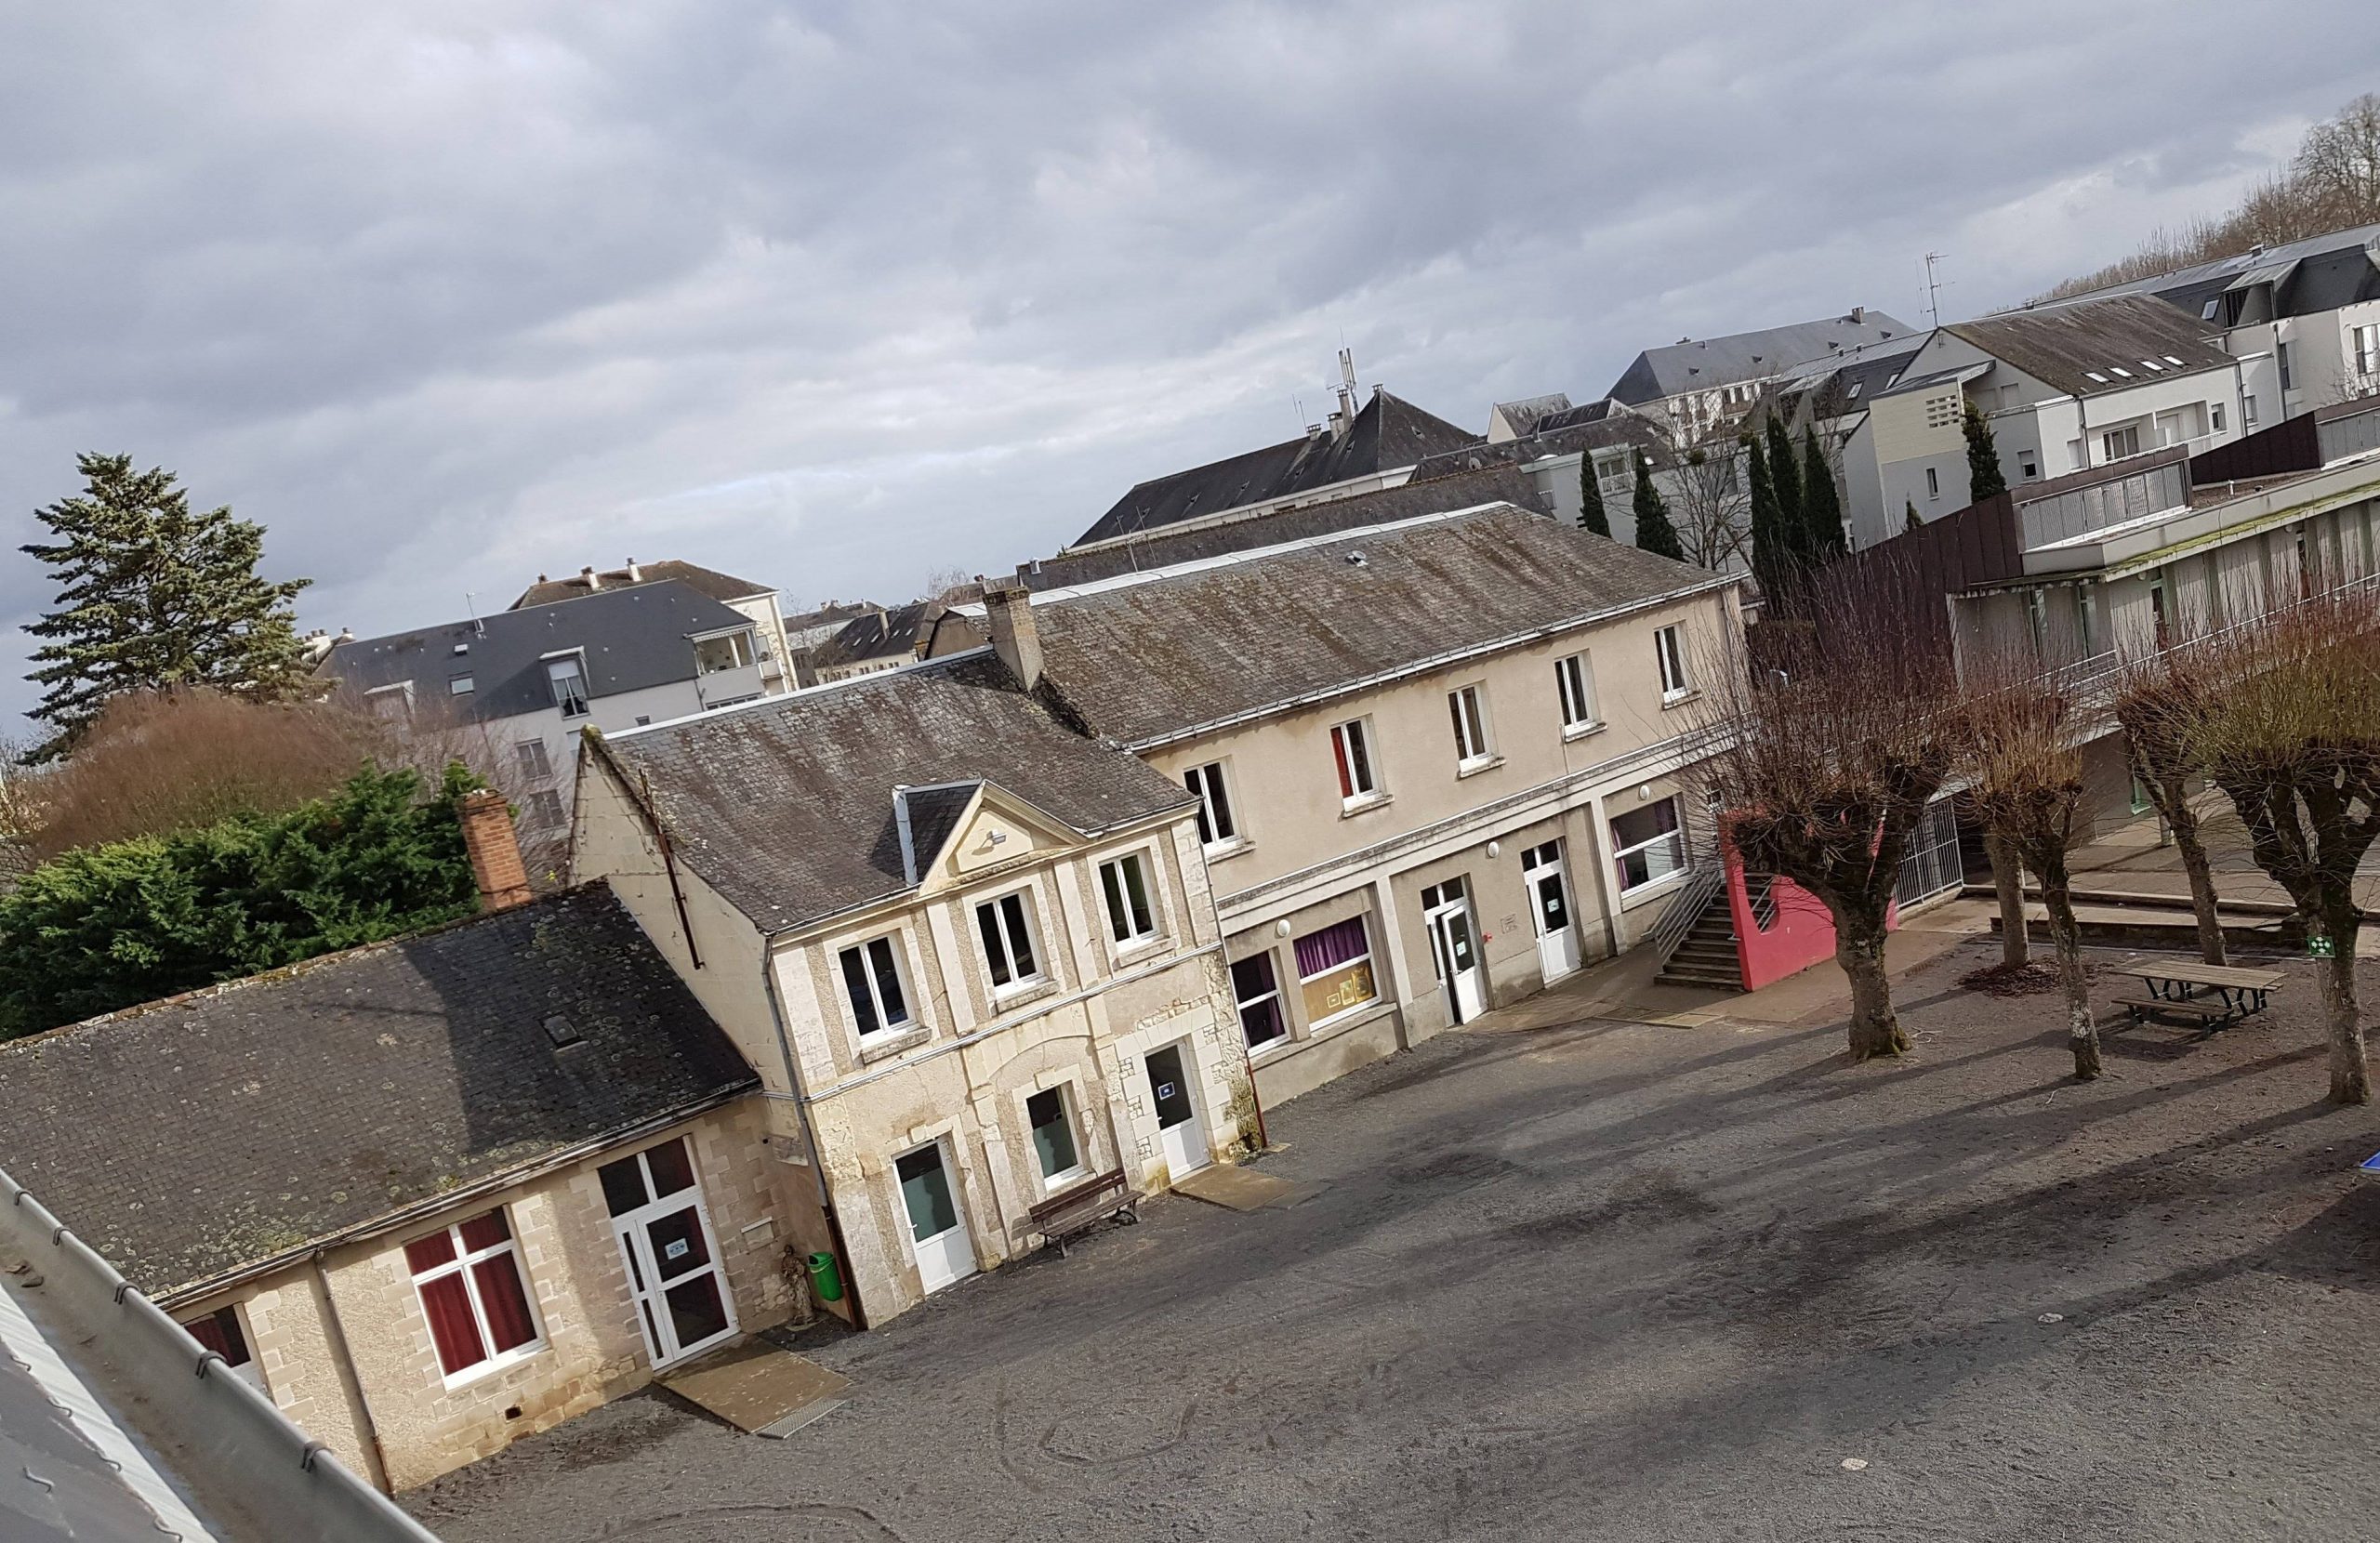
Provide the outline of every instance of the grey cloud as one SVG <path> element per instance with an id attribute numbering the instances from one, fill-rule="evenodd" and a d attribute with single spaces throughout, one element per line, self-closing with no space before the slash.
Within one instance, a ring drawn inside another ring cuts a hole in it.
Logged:
<path id="1" fill-rule="evenodd" d="M 307 620 L 378 630 L 505 600 L 540 570 L 678 553 L 781 583 L 792 597 L 907 593 L 931 567 L 999 567 L 1063 542 L 1135 480 L 1297 429 L 1343 336 L 1365 375 L 1474 427 L 1496 395 L 1601 389 L 1645 345 L 1865 302 L 1918 321 L 1917 255 L 1950 247 L 1953 311 L 2014 300 L 2226 195 L 2262 168 L 2251 131 L 2322 114 L 2366 86 L 2380 15 L 2342 0 L 2293 7 L 2286 29 L 2213 4 L 1950 7 L 1831 4 L 1100 6 L 435 3 L 340 7 L 232 1 L 13 9 L 0 24 L 1 507 L 21 540 L 33 508 L 71 492 L 73 450 L 123 447 L 271 526 L 272 568 L 315 574 Z M 13 556 L 0 566 L 0 611 L 21 622 L 47 599 L 36 569 Z M 1990 219 L 2070 184 L 2100 190 L 2016 231 Z"/>

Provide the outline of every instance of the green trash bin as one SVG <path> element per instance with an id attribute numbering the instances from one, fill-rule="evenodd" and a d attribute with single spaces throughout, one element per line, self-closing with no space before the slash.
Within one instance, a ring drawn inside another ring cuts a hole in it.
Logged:
<path id="1" fill-rule="evenodd" d="M 807 1257 L 807 1268 L 813 1285 L 820 1299 L 825 1302 L 840 1301 L 845 1292 L 835 1256 L 830 1252 L 812 1252 Z"/>

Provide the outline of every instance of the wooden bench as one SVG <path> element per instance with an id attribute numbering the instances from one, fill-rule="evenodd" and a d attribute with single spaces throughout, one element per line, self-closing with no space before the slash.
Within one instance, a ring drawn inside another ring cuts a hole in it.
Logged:
<path id="1" fill-rule="evenodd" d="M 1064 1257 L 1070 1240 L 1114 1216 L 1136 1225 L 1141 1196 L 1130 1185 L 1124 1171 L 1120 1168 L 1082 1180 L 1031 1207 L 1028 1214 L 1038 1232 Z"/>
<path id="2" fill-rule="evenodd" d="M 2126 1008 L 2131 1022 L 2138 1023 L 2150 1015 L 2163 1013 L 2191 1018 L 2203 1024 L 2211 1026 L 2228 1022 L 2234 1015 L 2229 1008 L 2212 1001 L 2185 998 L 2170 999 L 2147 996 L 2116 997 L 2116 1005 Z"/>

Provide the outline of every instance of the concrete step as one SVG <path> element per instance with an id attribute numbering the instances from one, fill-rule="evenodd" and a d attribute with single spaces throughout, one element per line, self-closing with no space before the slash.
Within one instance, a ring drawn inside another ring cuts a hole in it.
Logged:
<path id="1" fill-rule="evenodd" d="M 1712 944 L 1687 943 L 1673 952 L 1666 963 L 1673 964 L 1688 961 L 1732 969 L 1739 963 L 1740 956 L 1734 944 Z"/>
<path id="2" fill-rule="evenodd" d="M 1705 970 L 1699 969 L 1684 970 L 1666 967 L 1656 978 L 1658 983 L 1689 986 L 1700 989 L 1715 989 L 1741 992 L 1740 976 L 1731 971 Z"/>

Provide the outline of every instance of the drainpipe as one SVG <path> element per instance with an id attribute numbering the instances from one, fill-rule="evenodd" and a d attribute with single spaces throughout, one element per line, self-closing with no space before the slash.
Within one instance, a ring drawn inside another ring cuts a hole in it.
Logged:
<path id="1" fill-rule="evenodd" d="M 310 1258 L 314 1291 L 320 1300 L 336 1369 L 343 1390 L 360 1417 L 363 1435 L 377 1484 L 384 1492 L 390 1488 L 387 1460 L 376 1421 L 353 1362 L 350 1344 L 326 1273 L 324 1250 L 316 1249 Z"/>
<path id="2" fill-rule="evenodd" d="M 764 989 L 790 1097 L 813 1166 L 821 1207 L 838 1259 L 847 1264 L 852 1258 L 825 1168 L 825 1154 L 816 1138 L 793 1052 L 773 967 L 773 951 L 764 939 L 761 968 Z M 863 1331 L 870 1326 L 854 1273 L 847 1268 L 843 1271 L 845 1294 L 851 1305 L 853 1325 Z"/>

